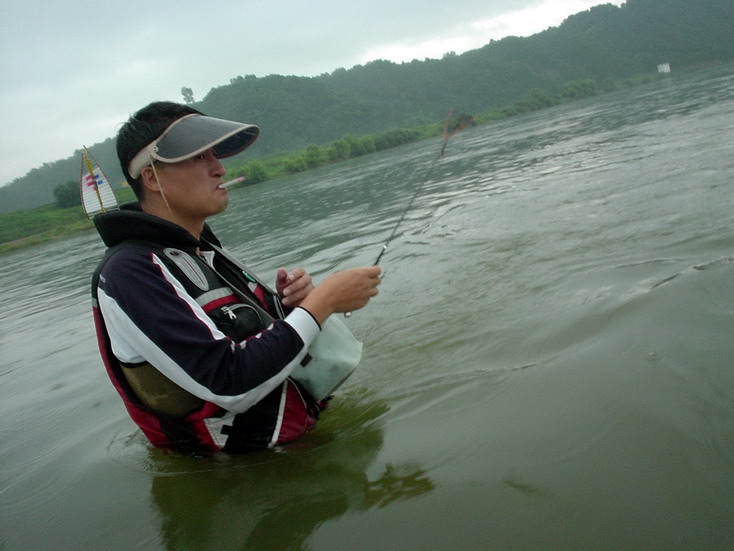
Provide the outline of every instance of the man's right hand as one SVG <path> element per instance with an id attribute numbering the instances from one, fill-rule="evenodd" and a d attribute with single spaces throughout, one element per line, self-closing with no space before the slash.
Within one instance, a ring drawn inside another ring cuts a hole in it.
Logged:
<path id="1" fill-rule="evenodd" d="M 377 287 L 380 283 L 379 275 L 381 271 L 380 266 L 363 267 L 337 272 L 329 276 L 312 290 L 306 298 L 299 305 L 309 311 L 319 323 L 323 324 L 329 315 L 336 313 L 350 312 L 364 307 L 372 297 L 378 294 Z"/>

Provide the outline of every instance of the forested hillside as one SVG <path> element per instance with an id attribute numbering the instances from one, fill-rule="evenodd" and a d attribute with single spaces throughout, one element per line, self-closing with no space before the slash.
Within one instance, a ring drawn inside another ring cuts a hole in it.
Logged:
<path id="1" fill-rule="evenodd" d="M 568 81 L 591 78 L 599 82 L 655 71 L 658 63 L 669 62 L 674 72 L 688 66 L 709 62 L 734 61 L 734 2 L 729 0 L 629 0 L 620 7 L 606 3 L 567 18 L 563 24 L 527 38 L 509 37 L 459 55 L 448 53 L 440 60 L 427 59 L 398 64 L 380 60 L 314 77 L 272 75 L 260 78 L 250 75 L 233 77 L 229 84 L 211 90 L 195 107 L 210 115 L 260 124 L 263 133 L 256 147 L 247 152 L 254 157 L 330 142 L 346 134 L 359 135 L 442 120 L 450 106 L 464 113 L 476 113 L 512 103 L 536 88 L 557 95 Z M 0 189 L 0 212 L 50 203 L 54 186 L 79 177 L 79 152 L 68 159 L 47 163 Z M 90 148 L 113 182 L 122 181 L 114 152 L 113 138 Z"/>

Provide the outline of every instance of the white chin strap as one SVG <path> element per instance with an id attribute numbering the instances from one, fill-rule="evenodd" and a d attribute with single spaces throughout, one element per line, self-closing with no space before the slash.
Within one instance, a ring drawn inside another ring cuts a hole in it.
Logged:
<path id="1" fill-rule="evenodd" d="M 157 185 L 158 189 L 160 193 L 164 203 L 168 210 L 170 215 L 173 216 L 173 213 L 168 202 L 162 186 L 161 185 L 156 169 L 154 165 L 154 159 L 150 156 L 150 163 L 145 166 L 150 166 L 153 172 Z"/>
<path id="2" fill-rule="evenodd" d="M 130 162 L 128 166 L 128 172 L 133 179 L 137 179 L 140 175 L 143 169 L 148 166 L 152 166 L 155 161 L 155 154 L 157 150 L 156 140 L 137 153 Z"/>

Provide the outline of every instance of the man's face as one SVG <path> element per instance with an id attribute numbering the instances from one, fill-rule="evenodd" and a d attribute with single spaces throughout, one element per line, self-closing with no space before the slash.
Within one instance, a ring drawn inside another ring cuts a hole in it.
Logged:
<path id="1" fill-rule="evenodd" d="M 213 151 L 209 150 L 199 156 L 176 163 L 169 164 L 157 163 L 156 167 L 161 187 L 170 208 L 176 215 L 190 219 L 205 218 L 221 212 L 227 207 L 228 201 L 227 190 L 220 187 L 226 171 L 221 162 L 214 156 Z"/>

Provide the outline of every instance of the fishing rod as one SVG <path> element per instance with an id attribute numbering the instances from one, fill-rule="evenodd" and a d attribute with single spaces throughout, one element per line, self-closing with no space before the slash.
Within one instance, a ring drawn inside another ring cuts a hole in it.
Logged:
<path id="1" fill-rule="evenodd" d="M 441 156 L 435 158 L 421 183 L 417 187 L 393 228 L 391 233 L 383 245 L 376 259 L 373 264 L 373 266 L 377 266 L 389 245 L 396 235 L 400 226 L 426 181 L 430 178 L 434 168 Z"/>
<path id="2" fill-rule="evenodd" d="M 382 247 L 373 265 L 377 266 L 387 249 L 389 244 L 397 234 L 398 230 L 416 198 L 426 182 L 429 180 L 438 161 L 443 158 L 449 138 L 470 124 L 474 123 L 474 118 L 467 115 L 460 115 L 455 126 L 449 131 L 449 125 L 452 119 L 453 111 L 453 107 L 448 113 L 444 126 L 442 143 L 439 155 L 435 157 L 422 181 L 417 187 L 393 228 L 391 233 Z"/>
<path id="3" fill-rule="evenodd" d="M 441 148 L 439 155 L 435 157 L 424 177 L 421 182 L 416 188 L 409 201 L 394 226 L 392 231 L 383 245 L 377 257 L 372 265 L 377 266 L 387 250 L 389 245 L 395 237 L 405 217 L 413 204 L 419 193 L 423 188 L 425 183 L 429 180 L 438 161 L 443 158 L 448 140 L 449 138 L 472 122 L 474 118 L 466 119 L 464 115 L 464 121 L 460 118 L 455 128 L 449 133 L 449 124 L 452 118 L 453 109 L 450 109 L 445 123 Z M 352 311 L 343 313 L 346 318 L 352 317 Z"/>

